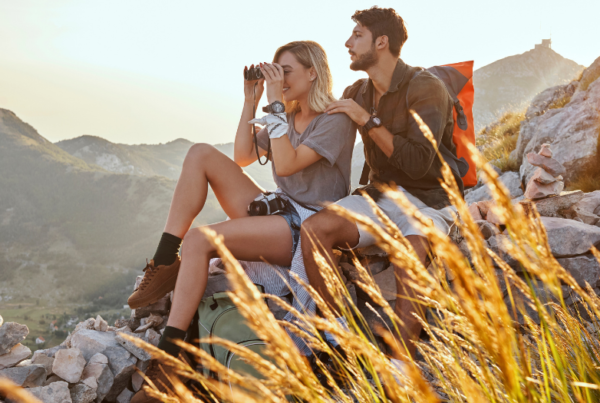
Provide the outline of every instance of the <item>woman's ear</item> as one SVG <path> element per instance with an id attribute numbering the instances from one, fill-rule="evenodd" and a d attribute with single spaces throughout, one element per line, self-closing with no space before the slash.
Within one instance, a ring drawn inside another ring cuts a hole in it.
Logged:
<path id="1" fill-rule="evenodd" d="M 311 67 L 309 73 L 309 79 L 312 83 L 317 77 L 317 75 L 315 70 L 314 67 Z"/>

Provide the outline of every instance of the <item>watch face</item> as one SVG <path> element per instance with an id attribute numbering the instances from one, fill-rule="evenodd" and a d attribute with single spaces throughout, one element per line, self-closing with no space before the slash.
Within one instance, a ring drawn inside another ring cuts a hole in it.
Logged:
<path id="1" fill-rule="evenodd" d="M 374 117 L 373 120 L 374 123 L 378 126 L 382 125 L 381 124 L 381 120 L 377 117 Z"/>
<path id="2" fill-rule="evenodd" d="M 283 103 L 279 102 L 274 102 L 272 105 L 272 109 L 274 113 L 281 113 L 285 111 L 285 107 Z"/>

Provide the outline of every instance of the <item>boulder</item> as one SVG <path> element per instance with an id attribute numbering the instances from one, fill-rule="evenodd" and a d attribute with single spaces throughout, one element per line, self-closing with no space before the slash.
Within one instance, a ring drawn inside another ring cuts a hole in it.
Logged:
<path id="1" fill-rule="evenodd" d="M 515 172 L 507 172 L 498 177 L 499 179 L 507 189 L 510 195 L 510 198 L 516 198 L 523 195 L 519 174 Z M 488 185 L 484 185 L 468 193 L 465 197 L 465 201 L 469 204 L 480 201 L 491 200 L 492 198 Z"/>
<path id="2" fill-rule="evenodd" d="M 558 217 L 562 216 L 564 210 L 568 209 L 583 198 L 584 194 L 581 190 L 570 192 L 563 192 L 558 196 L 537 200 L 534 202 L 539 215 L 549 217 Z"/>
<path id="3" fill-rule="evenodd" d="M 97 397 L 96 392 L 98 388 L 98 385 L 94 377 L 90 377 L 78 383 L 71 388 L 70 392 L 71 398 L 73 403 L 90 403 L 94 401 Z"/>
<path id="4" fill-rule="evenodd" d="M 55 356 L 52 368 L 52 372 L 54 373 L 69 383 L 77 383 L 81 377 L 83 371 L 86 364 L 86 361 L 81 351 L 77 348 L 71 348 L 58 351 Z"/>
<path id="5" fill-rule="evenodd" d="M 538 167 L 534 172 L 534 173 L 531 179 L 539 184 L 543 185 L 547 185 L 555 182 L 562 179 L 558 179 L 558 178 L 562 178 L 562 176 L 556 177 L 556 178 L 547 172 L 543 169 Z"/>
<path id="6" fill-rule="evenodd" d="M 557 258 L 558 263 L 568 271 L 581 287 L 586 287 L 585 283 L 587 283 L 594 287 L 600 286 L 600 264 L 594 256 L 590 254 L 591 255 L 586 255 L 564 258 Z"/>
<path id="7" fill-rule="evenodd" d="M 141 333 L 152 327 L 157 327 L 162 324 L 164 319 L 159 315 L 152 313 L 149 317 L 145 318 L 142 318 L 140 322 L 141 326 L 135 329 L 135 333 Z"/>
<path id="8" fill-rule="evenodd" d="M 94 378 L 96 380 L 98 387 L 96 391 L 97 399 L 99 402 L 103 400 L 110 390 L 114 381 L 114 376 L 108 365 L 108 358 L 99 352 L 91 357 L 83 371 L 81 378 L 82 379 Z"/>
<path id="9" fill-rule="evenodd" d="M 582 223 L 573 220 L 550 217 L 540 217 L 541 221 L 545 228 L 548 236 L 548 241 L 554 257 L 565 257 L 585 254 L 590 250 L 591 246 L 600 244 L 600 228 Z"/>
<path id="10" fill-rule="evenodd" d="M 8 368 L 16 365 L 20 362 L 30 357 L 31 355 L 31 350 L 24 345 L 19 343 L 13 347 L 7 354 L 0 356 L 0 369 Z"/>
<path id="11" fill-rule="evenodd" d="M 105 398 L 112 402 L 128 383 L 132 373 L 133 373 L 137 359 L 133 356 L 115 340 L 115 334 L 111 332 L 101 332 L 93 330 L 85 329 L 75 334 L 72 339 L 72 346 L 80 349 L 86 359 L 90 359 L 94 354 L 101 353 L 108 358 L 109 368 L 114 376 L 114 381 L 112 386 Z"/>
<path id="12" fill-rule="evenodd" d="M 564 166 L 568 172 L 563 176 L 567 182 L 583 167 L 597 158 L 596 154 L 600 122 L 598 118 L 598 105 L 600 105 L 600 80 L 595 80 L 586 91 L 576 91 L 569 103 L 562 108 L 549 110 L 545 114 L 534 117 L 521 124 L 521 136 L 530 138 L 521 155 L 539 150 L 542 144 L 546 143 L 550 144 L 553 151 L 553 158 Z M 528 182 L 533 172 L 533 167 L 526 159 L 521 166 L 521 174 L 524 184 Z M 532 126 L 527 130 L 523 130 L 524 126 Z"/>
<path id="13" fill-rule="evenodd" d="M 57 382 L 54 382 L 46 386 L 33 388 L 27 391 L 44 403 L 72 403 L 69 387 L 67 382 L 61 381 Z"/>
<path id="14" fill-rule="evenodd" d="M 6 378 L 18 385 L 25 388 L 42 386 L 46 379 L 46 371 L 44 365 L 29 365 L 31 366 L 17 367 L 0 370 L 0 378 Z"/>
<path id="15" fill-rule="evenodd" d="M 493 236 L 500 234 L 500 232 L 497 226 L 485 220 L 479 220 L 475 222 L 478 225 L 484 239 L 486 240 Z"/>
<path id="16" fill-rule="evenodd" d="M 373 276 L 375 282 L 379 287 L 381 291 L 382 295 L 386 301 L 392 301 L 396 300 L 397 296 L 397 289 L 396 278 L 393 264 L 389 266 L 387 269 Z"/>
<path id="17" fill-rule="evenodd" d="M 36 351 L 33 355 L 32 359 L 32 363 L 35 364 L 43 365 L 44 366 L 46 370 L 47 376 L 49 376 L 53 373 L 52 368 L 54 360 L 54 358 L 53 357 L 49 357 L 43 353 Z"/>
<path id="18" fill-rule="evenodd" d="M 108 323 L 99 315 L 97 315 L 94 325 L 94 329 L 98 331 L 102 331 L 104 332 L 108 330 Z"/>
<path id="19" fill-rule="evenodd" d="M 119 403 L 129 403 L 134 394 L 135 393 L 126 388 L 117 396 L 116 402 Z"/>
<path id="20" fill-rule="evenodd" d="M 50 376 L 49 375 L 43 385 L 44 386 L 46 386 L 52 383 L 57 382 L 64 381 L 63 379 L 54 374 Z"/>
<path id="21" fill-rule="evenodd" d="M 560 181 L 556 181 L 552 183 L 545 185 L 539 183 L 532 177 L 529 182 L 527 186 L 525 194 L 525 198 L 531 200 L 535 200 L 543 198 L 550 196 L 560 195 L 560 194 L 564 188 L 564 182 Z"/>
<path id="22" fill-rule="evenodd" d="M 28 326 L 12 322 L 7 322 L 0 326 L 0 356 L 9 353 L 13 347 L 20 343 L 25 339 L 29 332 Z"/>
<path id="23" fill-rule="evenodd" d="M 473 204 L 469 205 L 469 212 L 471 216 L 474 221 L 479 221 L 484 220 L 480 210 L 479 211 L 478 203 L 471 203 Z"/>
<path id="24" fill-rule="evenodd" d="M 600 219 L 598 215 L 600 212 L 600 190 L 598 190 L 593 192 L 585 194 L 580 201 L 574 204 L 571 208 L 574 217 L 578 217 L 585 223 L 591 225 L 595 225 Z"/>
<path id="25" fill-rule="evenodd" d="M 151 355 L 144 349 L 137 346 L 130 341 L 122 337 L 122 334 L 126 334 L 145 341 L 141 335 L 133 333 L 120 332 L 116 334 L 115 340 L 134 356 L 143 361 L 151 359 Z"/>
<path id="26" fill-rule="evenodd" d="M 153 329 L 148 329 L 145 334 L 145 338 L 148 342 L 149 343 L 156 347 L 158 344 L 160 340 L 160 334 Z"/>

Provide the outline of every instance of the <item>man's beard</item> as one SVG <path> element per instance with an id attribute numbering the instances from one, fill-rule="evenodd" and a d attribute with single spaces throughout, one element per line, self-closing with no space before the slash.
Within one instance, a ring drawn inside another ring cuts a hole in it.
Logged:
<path id="1" fill-rule="evenodd" d="M 357 60 L 353 61 L 350 65 L 350 69 L 354 71 L 365 71 L 369 68 L 376 64 L 378 61 L 377 53 L 376 52 L 374 44 L 371 49 L 366 53 L 362 55 L 358 56 Z"/>

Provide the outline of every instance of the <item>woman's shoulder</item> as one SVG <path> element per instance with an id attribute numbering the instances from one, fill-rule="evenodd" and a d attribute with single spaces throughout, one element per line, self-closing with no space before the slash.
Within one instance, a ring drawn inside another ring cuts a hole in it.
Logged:
<path id="1" fill-rule="evenodd" d="M 329 114 L 325 112 L 316 117 L 316 124 L 329 124 L 344 125 L 344 126 L 353 124 L 351 120 L 346 113 L 341 113 Z"/>

